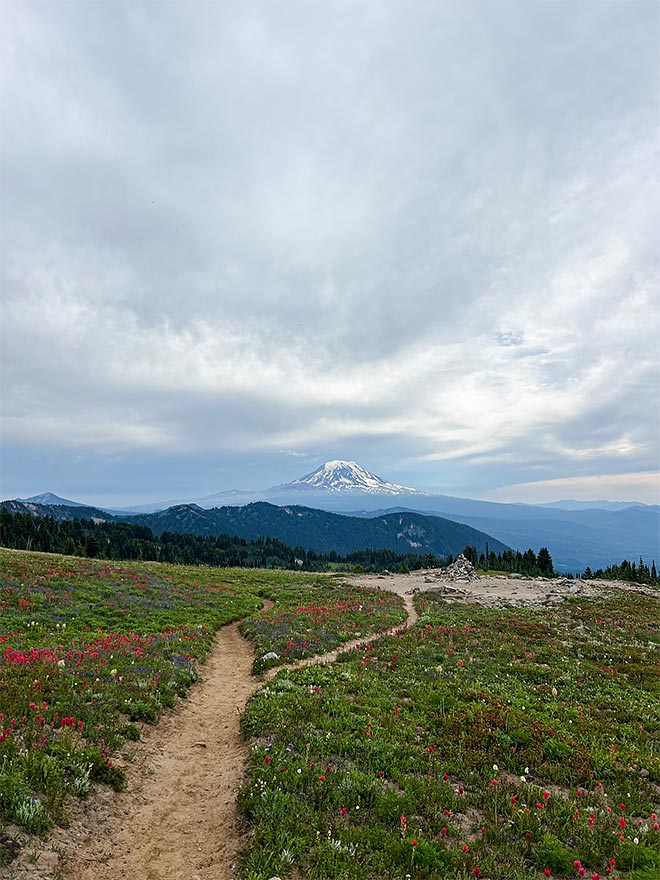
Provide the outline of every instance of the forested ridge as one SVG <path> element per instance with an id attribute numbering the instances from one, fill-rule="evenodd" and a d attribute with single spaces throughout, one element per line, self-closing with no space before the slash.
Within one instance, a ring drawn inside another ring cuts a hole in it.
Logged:
<path id="1" fill-rule="evenodd" d="M 359 550 L 342 556 L 334 552 L 320 553 L 300 547 L 293 548 L 276 538 L 262 537 L 251 540 L 229 535 L 205 536 L 167 531 L 157 537 L 148 526 L 122 522 L 95 522 L 85 519 L 58 521 L 51 517 L 34 517 L 29 514 L 15 513 L 0 509 L 0 545 L 10 548 L 116 560 L 140 560 L 182 564 L 202 564 L 221 567 L 246 567 L 326 570 L 338 565 L 361 568 L 365 571 L 378 571 L 385 568 L 398 571 L 440 566 L 442 561 L 433 555 L 402 554 L 386 549 Z"/>

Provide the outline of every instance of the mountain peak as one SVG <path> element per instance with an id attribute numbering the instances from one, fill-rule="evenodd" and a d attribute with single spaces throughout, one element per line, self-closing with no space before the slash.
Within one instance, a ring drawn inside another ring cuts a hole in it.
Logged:
<path id="1" fill-rule="evenodd" d="M 88 505 L 68 499 L 63 498 L 51 492 L 46 492 L 27 498 L 16 499 L 19 501 L 44 505 L 54 505 L 76 507 L 87 507 Z"/>
<path id="2" fill-rule="evenodd" d="M 280 489 L 320 490 L 326 492 L 341 493 L 356 492 L 374 494 L 401 495 L 420 495 L 425 494 L 417 490 L 388 482 L 368 471 L 355 461 L 332 460 L 326 462 L 315 470 L 284 486 L 278 487 Z"/>

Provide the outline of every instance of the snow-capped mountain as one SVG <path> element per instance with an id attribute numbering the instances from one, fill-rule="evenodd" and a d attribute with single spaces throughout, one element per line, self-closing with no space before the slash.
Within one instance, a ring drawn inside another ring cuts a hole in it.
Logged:
<path id="1" fill-rule="evenodd" d="M 314 471 L 303 476 L 291 482 L 274 488 L 280 492 L 286 490 L 312 490 L 336 493 L 358 492 L 367 494 L 390 495 L 422 495 L 427 494 L 415 489 L 388 482 L 370 472 L 354 461 L 333 460 L 324 463 Z"/>

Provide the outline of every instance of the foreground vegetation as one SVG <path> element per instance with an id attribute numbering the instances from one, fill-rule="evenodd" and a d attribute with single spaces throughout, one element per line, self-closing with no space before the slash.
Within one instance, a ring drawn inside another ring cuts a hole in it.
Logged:
<path id="1" fill-rule="evenodd" d="M 660 603 L 656 597 L 618 593 L 597 603 L 570 601 L 551 610 L 495 610 L 465 605 L 449 605 L 432 593 L 417 598 L 421 621 L 413 630 L 377 641 L 330 666 L 283 672 L 252 698 L 243 719 L 243 730 L 254 739 L 250 784 L 241 795 L 241 807 L 256 831 L 252 848 L 243 861 L 243 876 L 255 880 L 276 875 L 300 878 L 411 878 L 515 880 L 549 877 L 620 877 L 624 880 L 656 880 L 660 875 Z"/>
<path id="2" fill-rule="evenodd" d="M 241 723 L 253 743 L 249 781 L 239 805 L 256 833 L 240 867 L 244 880 L 336 878 L 537 880 L 579 877 L 659 880 L 660 862 L 660 595 L 615 591 L 599 601 L 572 600 L 542 611 L 447 604 L 437 593 L 417 596 L 420 623 L 344 655 L 333 665 L 284 670 L 252 698 Z M 242 631 L 256 643 L 257 669 L 325 651 L 360 634 L 388 628 L 404 619 L 401 599 L 389 593 L 341 585 L 333 577 L 286 572 L 109 562 L 0 550 L 0 842 L 7 844 L 3 821 L 43 835 L 53 823 L 66 823 L 95 782 L 123 787 L 126 770 L 119 754 L 123 743 L 140 736 L 140 723 L 152 721 L 193 683 L 218 626 L 240 618 Z M 260 612 L 261 596 L 275 602 L 274 608 Z M 273 650 L 279 659 L 263 660 Z"/>
<path id="3" fill-rule="evenodd" d="M 326 580 L 318 583 L 315 590 L 308 584 L 279 585 L 260 589 L 260 595 L 276 601 L 276 606 L 271 610 L 245 620 L 240 623 L 240 631 L 254 642 L 257 655 L 253 667 L 255 674 L 270 667 L 329 652 L 345 642 L 359 638 L 366 633 L 380 633 L 404 622 L 406 615 L 401 598 L 394 593 L 344 585 L 339 586 Z"/>
<path id="4" fill-rule="evenodd" d="M 66 823 L 77 797 L 86 797 L 94 780 L 122 788 L 126 774 L 116 756 L 122 744 L 140 736 L 136 721 L 154 722 L 163 708 L 172 706 L 197 676 L 198 663 L 204 660 L 216 628 L 235 619 L 249 619 L 263 605 L 258 593 L 276 597 L 294 620 L 296 605 L 308 606 L 322 595 L 322 587 L 303 574 L 128 563 L 120 564 L 58 556 L 0 550 L 0 820 L 11 821 L 33 833 L 42 834 L 54 823 Z M 317 633 L 331 616 L 337 632 L 326 643 L 339 644 L 345 632 L 368 623 L 359 607 L 364 591 L 350 588 L 335 591 L 333 603 L 326 601 L 317 614 L 297 615 Z M 280 645 L 275 629 L 266 625 L 257 639 L 263 650 Z M 401 620 L 402 610 L 393 596 L 382 620 Z"/>

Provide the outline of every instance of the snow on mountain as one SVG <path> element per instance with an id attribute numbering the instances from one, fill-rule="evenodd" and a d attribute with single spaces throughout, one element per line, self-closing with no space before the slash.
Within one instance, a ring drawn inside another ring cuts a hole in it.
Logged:
<path id="1" fill-rule="evenodd" d="M 276 491 L 291 490 L 319 490 L 325 492 L 342 493 L 355 492 L 384 495 L 422 495 L 427 494 L 415 489 L 391 483 L 383 480 L 376 475 L 371 473 L 354 461 L 331 460 L 325 463 L 315 470 L 292 482 L 276 487 Z"/>
<path id="2" fill-rule="evenodd" d="M 84 507 L 91 506 L 82 503 L 60 497 L 53 493 L 49 492 L 45 492 L 28 498 L 16 499 L 23 502 L 45 505 L 57 505 L 75 507 Z"/>

